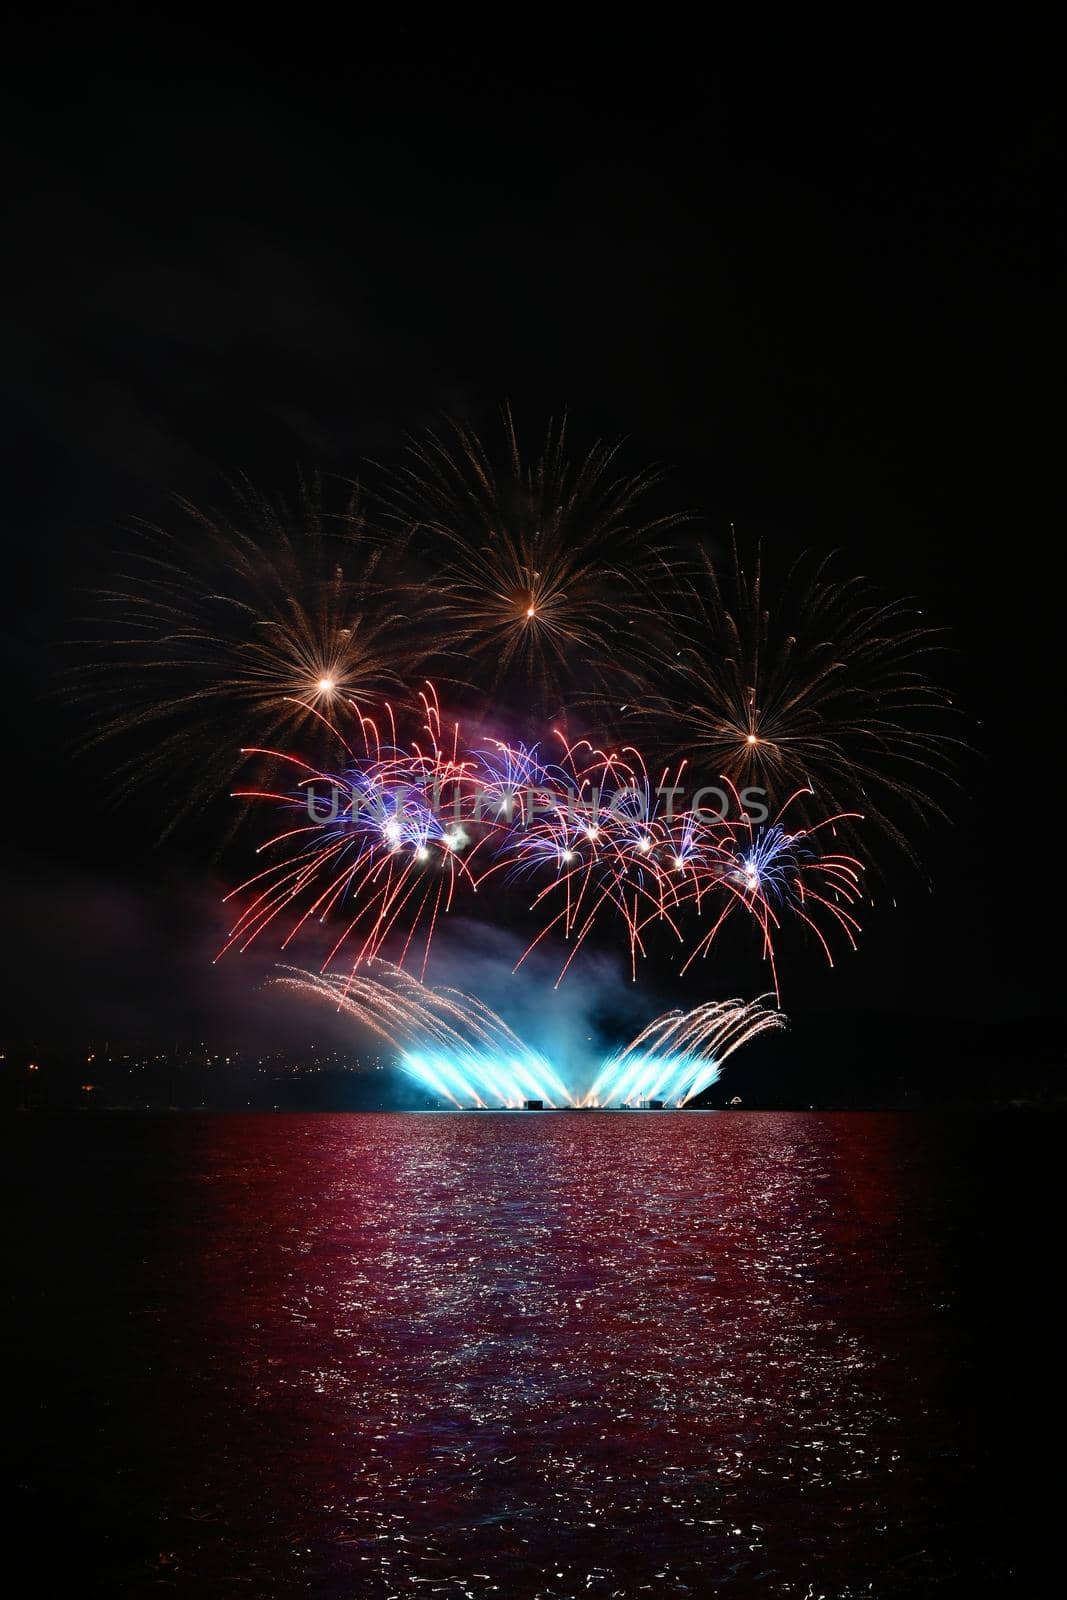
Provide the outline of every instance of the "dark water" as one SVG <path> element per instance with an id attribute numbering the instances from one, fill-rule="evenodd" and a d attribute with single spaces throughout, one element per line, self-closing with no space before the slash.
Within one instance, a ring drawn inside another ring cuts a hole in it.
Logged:
<path id="1" fill-rule="evenodd" d="M 818 1596 L 1030 1593 L 1039 1561 L 1058 1540 L 1062 1320 L 1058 1292 L 1061 1122 L 1024 1114 L 947 1122 L 911 1115 L 652 1115 L 19 1117 L 6 1131 L 7 1414 L 15 1449 L 16 1538 L 30 1549 L 39 1579 L 74 1574 L 68 1593 L 282 1596 Z"/>

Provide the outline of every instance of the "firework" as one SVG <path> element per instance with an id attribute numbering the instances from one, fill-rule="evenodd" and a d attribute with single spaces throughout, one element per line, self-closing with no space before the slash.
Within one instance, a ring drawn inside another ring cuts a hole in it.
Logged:
<path id="1" fill-rule="evenodd" d="M 763 957 L 771 968 L 775 997 L 781 1003 L 776 941 L 785 921 L 793 917 L 813 933 L 830 966 L 834 965 L 831 938 L 840 932 L 854 951 L 861 928 L 854 909 L 862 896 L 863 863 L 856 857 L 826 847 L 823 840 L 864 820 L 856 814 L 840 813 L 805 826 L 798 821 L 787 826 L 785 820 L 798 800 L 810 801 L 809 790 L 790 797 L 772 822 L 756 825 L 741 811 L 737 821 L 723 822 L 715 834 L 714 848 L 706 851 L 699 870 L 693 873 L 691 895 L 710 910 L 710 926 L 700 936 L 681 968 L 683 975 L 698 958 L 706 957 L 729 915 L 740 912 L 753 919 L 759 931 Z"/>
<path id="2" fill-rule="evenodd" d="M 946 772 L 962 742 L 952 733 L 952 705 L 947 694 L 927 677 L 929 663 L 945 649 L 939 635 L 909 602 L 882 598 L 864 579 L 837 577 L 832 559 L 800 558 L 779 590 L 767 594 L 759 551 L 747 569 L 735 544 L 725 571 L 705 558 L 702 583 L 693 586 L 682 627 L 692 641 L 664 656 L 665 685 L 659 697 L 638 709 L 638 715 L 669 728 L 679 750 L 703 769 L 726 775 L 737 788 L 760 787 L 778 804 L 783 794 L 806 790 L 830 811 L 863 813 L 873 831 L 915 856 L 901 825 L 941 811 L 929 791 L 932 780 Z M 813 820 L 813 809 L 802 805 L 806 820 Z"/>
<path id="3" fill-rule="evenodd" d="M 289 775 L 290 788 L 236 790 L 238 800 L 274 802 L 285 814 L 284 826 L 257 848 L 269 863 L 226 896 L 244 903 L 220 955 L 235 946 L 244 950 L 267 929 L 284 923 L 283 949 L 310 923 L 337 917 L 341 928 L 325 964 L 354 939 L 356 965 L 376 957 L 391 934 L 403 938 L 402 963 L 420 929 L 424 971 L 439 914 L 450 910 L 459 881 L 475 884 L 466 852 L 472 839 L 462 823 L 463 803 L 453 803 L 453 820 L 441 813 L 453 790 L 462 792 L 469 779 L 468 763 L 460 756 L 457 726 L 445 741 L 436 697 L 430 689 L 421 696 L 422 733 L 401 749 L 392 707 L 384 708 L 385 727 L 352 702 L 348 708 L 356 742 L 350 743 L 337 724 L 311 706 L 304 707 L 343 743 L 348 761 L 341 771 L 327 770 L 301 756 L 277 750 L 252 749 L 246 754 L 266 758 Z"/>
<path id="4" fill-rule="evenodd" d="M 572 946 L 560 974 L 560 982 L 591 931 L 608 916 L 617 916 L 625 929 L 634 977 L 638 957 L 645 953 L 641 930 L 650 922 L 660 922 L 681 937 L 672 914 L 684 898 L 671 874 L 687 846 L 675 839 L 673 826 L 660 815 L 661 797 L 651 783 L 640 753 L 630 746 L 617 754 L 597 750 L 587 739 L 571 744 L 557 731 L 562 758 L 532 777 L 526 814 L 497 850 L 498 859 L 482 876 L 503 870 L 512 881 L 543 879 L 530 908 L 549 916 L 519 962 L 554 931 Z M 690 837 L 688 848 L 695 860 L 695 844 Z"/>
<path id="5" fill-rule="evenodd" d="M 648 1024 L 634 1040 L 606 1063 L 586 1097 L 586 1104 L 602 1106 L 638 1105 L 658 1100 L 668 1105 L 683 1106 L 719 1079 L 724 1062 L 736 1050 L 764 1032 L 785 1026 L 783 1014 L 766 1007 L 767 995 L 746 1003 L 739 1000 L 709 1002 L 689 1011 L 672 1010 Z"/>
<path id="6" fill-rule="evenodd" d="M 385 729 L 352 703 L 355 736 L 341 772 L 328 772 L 303 757 L 279 751 L 257 751 L 291 773 L 291 788 L 239 790 L 242 800 L 272 801 L 283 810 L 283 828 L 259 847 L 269 863 L 231 893 L 243 905 L 224 949 L 246 948 L 268 929 L 283 927 L 283 949 L 310 923 L 336 919 L 339 930 L 324 966 L 344 949 L 356 968 L 399 943 L 401 965 L 416 947 L 425 973 L 434 931 L 458 898 L 496 886 L 526 893 L 539 925 L 516 967 L 547 939 L 560 937 L 569 947 L 557 980 L 558 987 L 591 933 L 614 921 L 624 929 L 633 979 L 653 933 L 679 945 L 683 972 L 706 956 L 729 916 L 740 912 L 754 921 L 778 993 L 776 942 L 788 919 L 811 929 L 832 965 L 831 933 L 842 932 L 855 948 L 862 867 L 858 859 L 829 848 L 837 830 L 860 820 L 844 813 L 807 825 L 787 820 L 797 795 L 766 826 L 754 823 L 727 779 L 733 816 L 672 807 L 670 799 L 681 792 L 684 768 L 653 783 L 636 748 L 609 753 L 557 733 L 559 761 L 543 760 L 539 748 L 488 740 L 468 752 L 456 724 L 445 734 L 435 693 L 428 685 L 420 699 L 421 733 L 402 746 L 391 707 Z"/>
<path id="7" fill-rule="evenodd" d="M 429 988 L 390 962 L 374 960 L 366 971 L 340 977 L 289 969 L 278 983 L 324 1000 L 399 1049 L 398 1064 L 417 1083 L 458 1108 L 498 1106 L 517 1107 L 530 1097 L 553 1107 L 574 1103 L 571 1094 L 542 1054 L 526 1045 L 497 1013 L 475 997 L 453 988 Z"/>
<path id="8" fill-rule="evenodd" d="M 649 511 L 648 501 L 661 476 L 656 470 L 628 474 L 619 464 L 620 445 L 599 442 L 584 457 L 572 458 L 567 452 L 566 424 L 550 425 L 541 451 L 533 460 L 523 456 L 509 408 L 503 410 L 501 436 L 490 443 L 458 422 L 411 442 L 405 463 L 384 494 L 390 514 L 428 556 L 440 594 L 435 636 L 450 673 L 496 696 L 508 695 L 534 715 L 556 715 L 567 701 L 587 700 L 595 687 L 639 678 L 640 632 L 627 637 L 631 658 L 623 667 L 617 648 L 618 630 L 647 608 L 647 595 L 668 570 L 662 539 L 683 518 Z"/>
<path id="9" fill-rule="evenodd" d="M 246 483 L 234 485 L 228 508 L 203 510 L 179 500 L 180 527 L 139 526 L 120 575 L 99 595 L 89 659 L 75 672 L 75 690 L 94 712 L 93 739 L 138 737 L 138 755 L 121 766 L 125 784 L 154 783 L 167 823 L 227 792 L 238 757 L 234 729 L 251 727 L 264 746 L 295 733 L 322 734 L 329 725 L 314 715 L 357 693 L 365 699 L 395 687 L 414 659 L 413 639 L 391 603 L 380 546 L 371 539 L 354 492 L 336 512 L 328 512 L 319 485 L 302 486 L 295 505 L 264 497 Z"/>
<path id="10" fill-rule="evenodd" d="M 723 1064 L 733 1052 L 765 1031 L 784 1026 L 785 1017 L 765 1005 L 766 996 L 748 1003 L 736 1000 L 709 1002 L 690 1011 L 672 1011 L 654 1020 L 627 1046 L 606 1062 L 589 1090 L 566 1084 L 543 1054 L 522 1040 L 499 1014 L 472 995 L 451 987 L 430 988 L 393 964 L 374 959 L 364 971 L 343 976 L 286 969 L 277 983 L 328 1003 L 397 1049 L 397 1065 L 423 1088 L 458 1108 L 518 1107 L 531 1098 L 550 1106 L 628 1106 L 655 1099 L 681 1107 L 717 1080 Z"/>
<path id="11" fill-rule="evenodd" d="M 518 964 L 553 933 L 571 946 L 556 983 L 561 982 L 590 933 L 609 918 L 618 920 L 625 932 L 633 979 L 650 929 L 689 949 L 681 972 L 707 954 L 730 915 L 740 911 L 755 921 L 778 995 L 776 940 L 787 920 L 795 919 L 809 928 L 832 966 L 832 934 L 841 932 L 853 949 L 860 927 L 853 908 L 861 897 L 862 862 L 823 843 L 863 820 L 857 814 L 841 813 L 807 824 L 787 820 L 800 801 L 813 802 L 809 791 L 791 796 L 769 825 L 754 824 L 734 786 L 724 779 L 732 813 L 721 815 L 690 807 L 674 810 L 668 798 L 681 792 L 686 765 L 652 783 L 640 752 L 628 746 L 618 755 L 598 751 L 585 740 L 571 746 L 561 737 L 561 762 L 541 766 L 534 752 L 505 749 L 504 766 L 524 777 L 532 802 L 508 831 L 498 829 L 492 860 L 482 869 L 479 886 L 496 874 L 536 885 L 531 909 L 546 917 Z"/>

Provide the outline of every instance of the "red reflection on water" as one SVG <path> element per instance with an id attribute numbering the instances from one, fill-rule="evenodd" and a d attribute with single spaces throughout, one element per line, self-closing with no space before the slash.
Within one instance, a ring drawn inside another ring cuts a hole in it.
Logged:
<path id="1" fill-rule="evenodd" d="M 326 1576 L 348 1571 L 373 1593 L 458 1573 L 472 1593 L 638 1593 L 639 1579 L 661 1592 L 777 1580 L 844 1567 L 859 1593 L 875 1539 L 880 1572 L 914 1539 L 904 1510 L 925 1467 L 909 1442 L 909 1422 L 923 1403 L 893 1359 L 929 1339 L 908 1285 L 917 1239 L 901 1248 L 900 1158 L 893 1119 L 796 1115 L 414 1115 L 216 1119 L 203 1124 L 195 1153 L 197 1202 L 186 1214 L 178 1254 L 183 1300 L 200 1307 L 194 1326 L 180 1308 L 181 1429 L 204 1444 L 194 1472 L 173 1487 L 172 1508 L 233 1527 L 284 1565 Z M 196 1571 L 220 1580 L 235 1560 L 230 1540 L 198 1546 Z"/>

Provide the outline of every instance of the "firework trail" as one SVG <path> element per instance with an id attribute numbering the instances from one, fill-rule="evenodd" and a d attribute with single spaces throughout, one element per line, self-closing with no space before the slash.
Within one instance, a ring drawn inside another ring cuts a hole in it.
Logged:
<path id="1" fill-rule="evenodd" d="M 940 811 L 929 790 L 963 743 L 951 734 L 952 702 L 926 675 L 942 641 L 909 603 L 883 599 L 864 579 L 837 577 L 832 562 L 800 558 L 781 587 L 768 594 L 760 558 L 704 564 L 699 581 L 682 581 L 683 564 L 664 542 L 683 518 L 649 510 L 658 472 L 626 474 L 616 445 L 598 444 L 583 458 L 568 455 L 565 425 L 550 428 L 539 454 L 524 456 L 508 410 L 498 439 L 488 442 L 459 423 L 411 442 L 406 463 L 376 495 L 375 527 L 355 491 L 331 510 L 317 481 L 288 504 L 239 483 L 223 511 L 178 502 L 182 520 L 174 529 L 142 526 L 112 586 L 98 595 L 89 654 L 64 681 L 94 716 L 85 744 L 108 740 L 137 754 L 119 763 L 122 786 L 151 785 L 167 823 L 231 789 L 236 725 L 262 751 L 288 747 L 297 736 L 309 764 L 326 768 L 342 754 L 334 719 L 349 699 L 379 709 L 436 659 L 465 691 L 468 707 L 501 690 L 543 727 L 543 712 L 557 712 L 561 733 L 580 707 L 602 742 L 624 725 L 659 752 L 655 765 L 724 775 L 737 789 L 762 788 L 776 804 L 793 792 L 797 823 L 811 830 L 827 812 L 863 814 L 869 831 L 913 855 L 906 826 Z M 635 954 L 650 874 L 634 872 L 625 890 Z M 279 777 L 275 758 L 263 755 L 263 788 Z M 613 904 L 624 894 L 622 877 L 602 886 Z M 675 895 L 654 877 L 665 915 Z M 529 842 L 527 861 L 553 847 Z M 572 844 L 557 830 L 559 856 Z M 618 828 L 605 835 L 626 850 Z"/>
<path id="2" fill-rule="evenodd" d="M 638 956 L 644 954 L 642 930 L 650 922 L 663 922 L 680 938 L 672 913 L 684 898 L 663 861 L 673 867 L 686 847 L 695 860 L 695 840 L 681 844 L 659 814 L 661 803 L 639 752 L 629 746 L 617 755 L 598 750 L 587 740 L 570 743 L 557 731 L 562 754 L 559 763 L 533 768 L 527 792 L 531 797 L 521 827 L 514 828 L 497 849 L 497 861 L 483 872 L 480 884 L 496 872 L 504 872 L 511 881 L 547 879 L 535 894 L 531 910 L 547 913 L 547 920 L 519 962 L 552 933 L 558 933 L 572 945 L 560 981 L 593 928 L 609 916 L 618 916 L 626 930 L 633 976 Z"/>
<path id="3" fill-rule="evenodd" d="M 220 955 L 235 946 L 243 950 L 280 919 L 289 921 L 281 946 L 284 950 L 309 922 L 338 917 L 342 928 L 324 964 L 354 939 L 356 966 L 377 956 L 390 935 L 403 934 L 402 964 L 419 929 L 423 930 L 423 971 L 439 915 L 450 910 L 459 881 L 476 886 L 465 851 L 471 840 L 461 822 L 444 820 L 440 809 L 453 790 L 462 794 L 469 780 L 468 765 L 459 754 L 457 727 L 445 741 L 437 699 L 431 688 L 420 697 L 423 730 L 406 749 L 399 746 L 393 708 L 385 707 L 385 727 L 350 703 L 359 747 L 348 744 L 334 722 L 329 725 L 350 759 L 342 773 L 326 771 L 302 757 L 277 750 L 250 750 L 289 771 L 294 790 L 244 789 L 235 792 L 241 801 L 273 801 L 287 814 L 283 828 L 258 847 L 257 853 L 275 858 L 225 897 L 245 901 Z M 325 714 L 305 706 L 324 722 Z"/>
<path id="4" fill-rule="evenodd" d="M 592 932 L 615 920 L 625 931 L 633 980 L 651 932 L 672 938 L 687 954 L 681 971 L 706 956 L 728 917 L 742 912 L 755 923 L 779 993 L 776 941 L 788 919 L 810 928 L 832 965 L 831 931 L 842 931 L 853 949 L 860 926 L 853 909 L 862 894 L 860 860 L 822 846 L 821 837 L 859 819 L 846 815 L 786 826 L 792 799 L 770 824 L 755 825 L 726 779 L 736 814 L 731 819 L 692 808 L 674 812 L 668 798 L 682 792 L 684 769 L 653 784 L 640 754 L 631 747 L 612 755 L 559 735 L 560 761 L 549 764 L 535 747 L 490 740 L 466 752 L 457 723 L 445 737 L 436 696 L 429 686 L 420 698 L 421 734 L 402 749 L 391 708 L 386 728 L 351 704 L 360 747 L 346 746 L 350 763 L 341 774 L 329 774 L 298 755 L 264 752 L 292 773 L 293 789 L 237 791 L 243 800 L 268 800 L 284 808 L 285 825 L 259 848 L 274 860 L 228 895 L 244 903 L 224 948 L 246 948 L 266 930 L 282 923 L 285 949 L 308 923 L 338 919 L 340 930 L 323 967 L 344 949 L 355 967 L 382 954 L 388 940 L 402 941 L 400 965 L 417 943 L 425 972 L 435 928 L 461 893 L 475 894 L 495 884 L 527 890 L 540 924 L 516 966 L 553 935 L 569 945 L 558 986 Z"/>
<path id="5" fill-rule="evenodd" d="M 400 1050 L 399 1065 L 416 1082 L 457 1107 L 521 1106 L 526 1099 L 537 1099 L 552 1107 L 575 1103 L 548 1060 L 525 1044 L 498 1014 L 475 997 L 453 988 L 429 988 L 392 963 L 376 960 L 363 972 L 340 977 L 289 969 L 277 983 L 325 1001 Z"/>
<path id="6" fill-rule="evenodd" d="M 137 526 L 120 574 L 98 596 L 87 657 L 72 675 L 73 691 L 94 714 L 91 744 L 106 739 L 137 748 L 137 755 L 119 765 L 121 788 L 151 784 L 168 825 L 229 791 L 237 754 L 233 729 L 251 725 L 264 746 L 299 732 L 305 738 L 324 733 L 329 724 L 314 716 L 356 692 L 365 700 L 397 687 L 418 657 L 414 636 L 395 605 L 396 574 L 388 572 L 382 547 L 371 537 L 355 490 L 332 512 L 318 483 L 303 485 L 292 506 L 238 482 L 225 509 L 202 509 L 179 499 L 179 527 Z"/>
<path id="7" fill-rule="evenodd" d="M 757 785 L 773 796 L 807 790 L 831 811 L 861 813 L 873 830 L 915 859 L 902 824 L 944 813 L 929 792 L 931 781 L 944 777 L 964 743 L 952 732 L 956 718 L 949 695 L 927 677 L 930 659 L 945 653 L 944 641 L 909 602 L 883 598 L 865 579 L 837 577 L 832 559 L 799 558 L 778 590 L 767 594 L 760 551 L 746 569 L 735 541 L 730 562 L 723 570 L 705 556 L 701 581 L 693 585 L 673 624 L 690 642 L 661 653 L 663 689 L 634 712 L 636 724 L 671 728 L 678 750 L 704 769 L 724 773 L 739 789 Z M 815 820 L 812 808 L 801 804 L 805 821 Z"/>
<path id="8" fill-rule="evenodd" d="M 543 1054 L 527 1045 L 495 1011 L 473 996 L 454 988 L 429 988 L 391 963 L 375 960 L 363 972 L 346 977 L 286 969 L 276 983 L 324 1001 L 398 1049 L 399 1067 L 423 1087 L 458 1108 L 519 1107 L 530 1098 L 550 1106 L 631 1106 L 659 1098 L 669 1105 L 683 1106 L 717 1080 L 723 1064 L 733 1052 L 763 1032 L 784 1026 L 784 1016 L 766 1007 L 763 997 L 748 1003 L 736 1000 L 709 1002 L 690 1011 L 672 1011 L 654 1020 L 627 1046 L 606 1062 L 588 1092 L 566 1085 Z"/>
<path id="9" fill-rule="evenodd" d="M 625 931 L 634 980 L 638 958 L 646 954 L 646 930 L 653 927 L 684 945 L 694 920 L 703 928 L 681 971 L 706 954 L 730 915 L 740 911 L 753 919 L 780 998 L 775 941 L 785 921 L 793 917 L 811 929 L 831 966 L 834 962 L 828 931 L 840 930 L 854 949 L 860 926 L 852 908 L 861 897 L 862 864 L 857 857 L 823 848 L 822 836 L 862 820 L 854 814 L 837 814 L 809 825 L 784 823 L 796 801 L 812 799 L 808 791 L 790 798 L 769 825 L 754 824 L 729 779 L 722 780 L 733 803 L 732 818 L 691 808 L 674 812 L 666 798 L 682 791 L 685 764 L 651 784 L 643 757 L 632 746 L 613 756 L 594 749 L 586 740 L 572 746 L 560 737 L 564 750 L 559 764 L 542 767 L 534 752 L 503 749 L 509 784 L 517 770 L 535 801 L 518 826 L 495 840 L 496 859 L 481 872 L 479 886 L 499 872 L 514 880 L 541 880 L 530 908 L 547 916 L 518 964 L 554 932 L 571 945 L 557 982 L 561 982 L 590 932 L 610 917 L 619 919 Z"/>
<path id="10" fill-rule="evenodd" d="M 752 918 L 759 930 L 763 956 L 770 965 L 776 999 L 780 1004 L 781 994 L 775 941 L 788 917 L 797 919 L 813 933 L 831 968 L 834 964 L 830 935 L 840 931 L 854 951 L 861 927 L 853 909 L 862 898 L 863 863 L 855 856 L 823 848 L 822 835 L 851 827 L 863 820 L 857 813 L 839 813 L 806 826 L 798 822 L 787 828 L 783 821 L 798 800 L 811 800 L 807 789 L 791 797 L 772 821 L 758 826 L 750 821 L 738 803 L 739 820 L 722 823 L 715 840 L 716 854 L 706 851 L 700 869 L 693 874 L 691 894 L 698 903 L 711 891 L 712 923 L 692 949 L 681 969 L 683 975 L 698 958 L 706 957 L 729 915 L 741 912 Z"/>
<path id="11" fill-rule="evenodd" d="M 503 408 L 501 434 L 490 442 L 456 421 L 410 442 L 405 463 L 382 494 L 390 517 L 428 554 L 440 593 L 435 637 L 452 675 L 458 658 L 483 690 L 495 696 L 508 693 L 535 716 L 558 716 L 565 704 L 621 679 L 642 681 L 638 660 L 641 633 L 627 635 L 631 659 L 623 669 L 615 646 L 619 630 L 647 609 L 647 591 L 670 570 L 662 540 L 686 518 L 647 510 L 650 495 L 662 479 L 658 469 L 629 474 L 619 464 L 620 444 L 598 443 L 582 458 L 567 453 L 566 422 L 550 425 L 539 455 L 524 458 L 509 407 Z"/>
<path id="12" fill-rule="evenodd" d="M 785 1019 L 780 1012 L 766 1008 L 766 995 L 748 1003 L 737 1000 L 709 1002 L 689 1011 L 672 1010 L 648 1024 L 634 1040 L 605 1064 L 583 1103 L 600 1106 L 638 1105 L 659 1099 L 669 1105 L 683 1106 L 719 1079 L 723 1064 L 734 1051 L 762 1033 L 785 1026 Z"/>

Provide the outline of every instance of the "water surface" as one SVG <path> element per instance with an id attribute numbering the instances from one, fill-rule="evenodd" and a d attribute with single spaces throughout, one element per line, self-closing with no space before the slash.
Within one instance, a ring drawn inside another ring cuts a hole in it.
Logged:
<path id="1" fill-rule="evenodd" d="M 1027 1591 L 1024 1569 L 1048 1529 L 1048 1473 L 1034 1465 L 1038 1441 L 1062 1447 L 1052 1412 L 1058 1394 L 1058 1125 L 1027 1116 L 953 1122 L 912 1115 L 650 1114 L 20 1117 L 8 1131 L 6 1243 L 20 1525 L 42 1558 L 73 1561 L 80 1593 L 218 1595 L 636 1596 L 653 1595 L 882 1596 Z"/>

